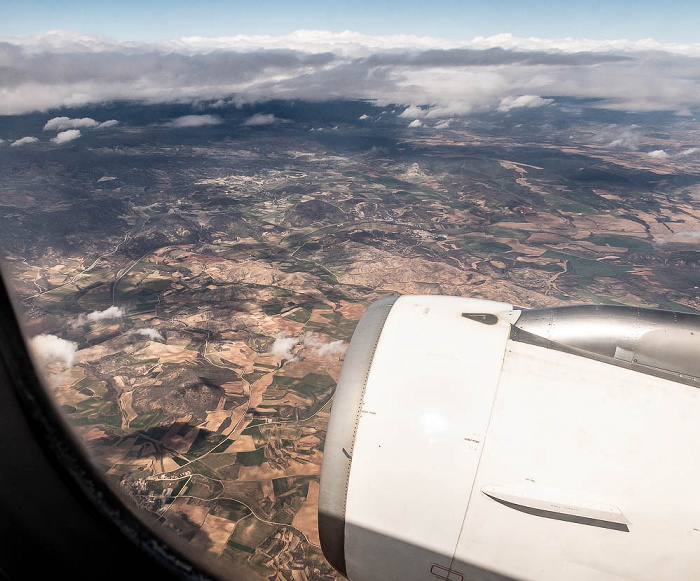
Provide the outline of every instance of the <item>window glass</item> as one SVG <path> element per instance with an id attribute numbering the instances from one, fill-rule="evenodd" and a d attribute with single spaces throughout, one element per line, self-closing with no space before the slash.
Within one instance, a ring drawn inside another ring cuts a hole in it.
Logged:
<path id="1" fill-rule="evenodd" d="M 323 446 L 335 386 L 354 328 L 371 301 L 394 294 L 445 294 L 483 298 L 530 307 L 593 303 L 634 305 L 693 312 L 699 308 L 700 172 L 696 48 L 660 43 L 651 57 L 646 44 L 543 40 L 507 37 L 466 41 L 321 33 L 270 38 L 138 43 L 58 33 L 6 41 L 7 99 L 0 107 L 0 238 L 6 275 L 49 391 L 105 478 L 119 488 L 131 508 L 156 527 L 174 531 L 211 562 L 242 566 L 265 579 L 340 579 L 322 555 L 316 519 Z"/>

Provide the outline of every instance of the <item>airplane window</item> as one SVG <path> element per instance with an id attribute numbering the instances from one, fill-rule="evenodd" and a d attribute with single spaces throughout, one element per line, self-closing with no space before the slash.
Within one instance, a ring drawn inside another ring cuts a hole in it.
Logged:
<path id="1" fill-rule="evenodd" d="M 387 296 L 437 294 L 487 299 L 531 308 L 587 304 L 625 305 L 697 314 L 700 307 L 700 131 L 697 120 L 697 44 L 646 43 L 537 39 L 510 35 L 462 40 L 309 31 L 269 37 L 118 40 L 66 31 L 4 39 L 8 80 L 0 104 L 0 242 L 3 272 L 45 388 L 95 468 L 151 530 L 180 538 L 184 552 L 222 578 L 326 580 L 343 578 L 325 558 L 317 525 L 321 466 L 334 393 L 352 334 L 369 305 Z M 480 311 L 463 318 L 496 329 L 498 316 Z M 657 76 L 668 89 L 631 90 Z"/>

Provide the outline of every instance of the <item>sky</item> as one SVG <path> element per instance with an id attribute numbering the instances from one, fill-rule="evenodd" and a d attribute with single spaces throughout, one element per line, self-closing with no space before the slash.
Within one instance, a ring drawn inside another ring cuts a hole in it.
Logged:
<path id="1" fill-rule="evenodd" d="M 464 40 L 508 32 L 518 37 L 533 36 L 542 38 L 639 39 L 652 38 L 661 42 L 700 42 L 700 2 L 692 0 L 437 0 L 416 2 L 411 0 L 211 0 L 118 0 L 0 0 L 0 37 L 29 35 L 59 29 L 88 34 L 102 34 L 118 40 L 166 40 L 185 36 L 284 35 L 302 29 L 338 31 L 351 30 L 370 35 L 406 34 Z"/>

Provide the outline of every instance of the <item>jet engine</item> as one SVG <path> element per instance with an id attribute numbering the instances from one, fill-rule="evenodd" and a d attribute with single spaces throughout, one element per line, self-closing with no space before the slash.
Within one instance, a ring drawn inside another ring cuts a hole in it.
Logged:
<path id="1" fill-rule="evenodd" d="M 353 581 L 395 580 L 448 581 L 518 579 L 544 581 L 700 579 L 700 315 L 619 306 L 580 306 L 527 310 L 505 303 L 446 296 L 404 296 L 383 299 L 370 306 L 354 333 L 338 383 L 324 451 L 319 508 L 319 526 L 323 551 L 333 567 Z"/>

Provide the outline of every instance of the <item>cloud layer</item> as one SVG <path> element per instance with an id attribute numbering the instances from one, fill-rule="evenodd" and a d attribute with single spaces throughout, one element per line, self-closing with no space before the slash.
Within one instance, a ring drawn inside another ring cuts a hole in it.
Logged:
<path id="1" fill-rule="evenodd" d="M 541 107 L 551 103 L 552 96 L 598 99 L 597 106 L 634 111 L 669 110 L 686 113 L 700 105 L 700 44 L 663 44 L 650 40 L 645 41 L 517 38 L 507 34 L 461 42 L 403 35 L 380 37 L 348 32 L 299 31 L 287 36 L 207 38 L 195 37 L 159 43 L 118 42 L 103 38 L 57 31 L 31 37 L 0 40 L 0 114 L 15 114 L 122 99 L 158 103 L 221 99 L 237 103 L 258 102 L 273 99 L 374 99 L 381 103 L 420 105 L 420 117 L 443 118 L 483 110 L 500 110 L 505 113 L 517 107 Z M 100 123 L 90 118 L 74 119 L 58 117 L 46 124 L 54 130 L 97 128 Z M 193 127 L 187 123 L 207 124 L 203 118 L 190 120 L 172 121 L 172 127 Z"/>

